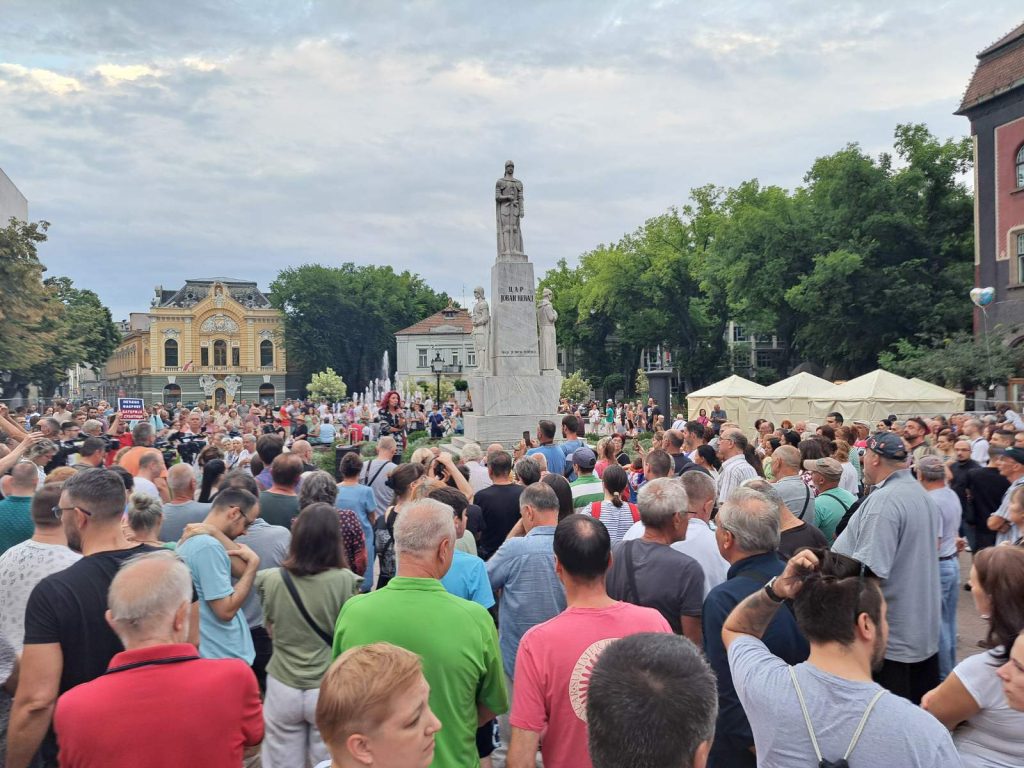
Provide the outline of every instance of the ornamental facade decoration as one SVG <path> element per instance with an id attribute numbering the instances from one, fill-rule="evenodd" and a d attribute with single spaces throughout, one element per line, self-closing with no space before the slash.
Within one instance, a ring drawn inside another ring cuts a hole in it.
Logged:
<path id="1" fill-rule="evenodd" d="M 261 330 L 258 335 L 261 340 L 268 340 L 273 341 L 274 335 L 273 331 L 267 330 Z"/>
<path id="2" fill-rule="evenodd" d="M 217 314 L 210 317 L 203 322 L 201 328 L 201 332 L 206 333 L 218 332 L 232 334 L 237 333 L 239 328 L 238 324 L 231 318 L 223 314 Z"/>
<path id="3" fill-rule="evenodd" d="M 176 340 L 180 337 L 180 333 L 177 329 L 173 328 L 167 328 L 162 331 L 163 336 L 168 339 Z"/>

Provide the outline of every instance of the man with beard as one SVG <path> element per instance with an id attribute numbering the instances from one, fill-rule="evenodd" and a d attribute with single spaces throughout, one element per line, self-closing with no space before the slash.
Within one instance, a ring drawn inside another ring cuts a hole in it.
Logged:
<path id="1" fill-rule="evenodd" d="M 974 513 L 968 489 L 969 477 L 969 472 L 974 469 L 978 469 L 983 466 L 973 459 L 971 443 L 967 440 L 957 440 L 954 445 L 954 460 L 948 464 L 950 475 L 949 487 L 955 492 L 960 502 L 962 514 L 963 529 L 966 533 L 969 543 L 973 550 L 974 544 Z"/>
<path id="2" fill-rule="evenodd" d="M 739 604 L 725 622 L 722 633 L 733 682 L 751 725 L 759 765 L 846 765 L 874 766 L 888 764 L 904 767 L 957 767 L 961 762 L 947 730 L 933 717 L 910 702 L 883 689 L 871 677 L 884 661 L 888 633 L 887 606 L 877 577 L 860 562 L 825 550 L 803 550 L 790 559 L 784 572 Z M 773 654 L 760 639 L 785 600 L 791 600 L 798 627 L 811 644 L 808 661 L 792 667 Z M 783 713 L 803 713 L 799 716 L 779 716 Z"/>

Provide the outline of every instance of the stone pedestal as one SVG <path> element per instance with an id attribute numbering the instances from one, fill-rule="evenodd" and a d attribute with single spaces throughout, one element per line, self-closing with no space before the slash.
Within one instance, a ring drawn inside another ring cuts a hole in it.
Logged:
<path id="1" fill-rule="evenodd" d="M 474 411 L 464 416 L 465 437 L 484 445 L 497 441 L 510 447 L 520 440 L 524 430 L 534 434 L 539 420 L 546 419 L 558 422 L 557 410 L 562 379 L 559 370 L 540 372 L 535 284 L 533 265 L 528 261 L 497 261 L 492 268 L 491 279 L 490 350 L 492 375 L 473 375 L 468 378 Z"/>

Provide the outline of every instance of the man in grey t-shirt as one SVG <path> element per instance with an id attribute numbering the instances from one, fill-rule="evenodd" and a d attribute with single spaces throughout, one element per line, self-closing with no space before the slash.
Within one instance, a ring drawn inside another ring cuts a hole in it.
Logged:
<path id="1" fill-rule="evenodd" d="M 772 475 L 774 479 L 774 486 L 793 515 L 802 521 L 813 525 L 815 521 L 814 495 L 801 477 L 801 455 L 798 449 L 790 445 L 783 445 L 773 451 L 771 459 Z"/>
<path id="2" fill-rule="evenodd" d="M 908 453 L 901 437 L 885 431 L 869 438 L 864 456 L 864 482 L 876 489 L 868 495 L 833 546 L 835 552 L 850 556 L 864 564 L 883 580 L 882 589 L 888 605 L 889 636 L 883 666 L 876 674 L 876 680 L 889 690 L 918 704 L 923 695 L 939 684 L 938 654 L 941 613 L 941 597 L 938 561 L 939 512 L 934 502 L 906 468 Z"/>
<path id="3" fill-rule="evenodd" d="M 393 502 L 394 493 L 388 484 L 388 480 L 392 472 L 396 467 L 393 460 L 397 450 L 397 444 L 394 438 L 389 436 L 384 436 L 377 443 L 377 457 L 364 463 L 359 479 L 360 484 L 369 486 L 373 491 L 376 505 L 377 516 L 385 515 L 387 509 Z"/>
<path id="4" fill-rule="evenodd" d="M 176 464 L 168 470 L 167 482 L 172 501 L 163 505 L 163 521 L 159 536 L 160 540 L 166 542 L 177 542 L 181 537 L 187 524 L 203 522 L 208 514 L 211 504 L 193 501 L 196 488 L 194 475 L 190 464 Z"/>
<path id="5" fill-rule="evenodd" d="M 845 756 L 854 768 L 890 765 L 902 768 L 959 768 L 961 762 L 948 731 L 936 718 L 902 698 L 887 691 L 872 680 L 872 672 L 883 663 L 887 630 L 886 603 L 877 579 L 854 559 L 826 552 L 822 561 L 808 549 L 791 558 L 784 572 L 739 604 L 726 620 L 722 631 L 732 678 L 753 733 L 759 768 L 788 768 L 818 765 L 823 759 L 834 762 Z M 810 660 L 792 667 L 770 652 L 760 639 L 784 600 L 791 600 L 798 626 L 811 644 Z"/>

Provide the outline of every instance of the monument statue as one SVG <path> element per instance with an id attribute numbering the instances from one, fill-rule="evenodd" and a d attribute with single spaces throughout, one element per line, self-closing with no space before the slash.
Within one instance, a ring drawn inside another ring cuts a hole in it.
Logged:
<path id="1" fill-rule="evenodd" d="M 541 371 L 555 370 L 557 368 L 556 335 L 555 325 L 558 315 L 551 302 L 553 292 L 548 288 L 544 288 L 542 295 L 542 299 L 537 306 L 539 333 L 539 366 Z"/>
<path id="2" fill-rule="evenodd" d="M 471 314 L 473 329 L 472 336 L 476 358 L 476 371 L 478 375 L 490 375 L 490 313 L 489 306 L 484 297 L 484 287 L 475 287 L 474 294 L 476 301 L 473 306 Z"/>
<path id="3" fill-rule="evenodd" d="M 514 163 L 510 160 L 505 163 L 505 175 L 496 182 L 496 205 L 498 261 L 525 260 L 525 254 L 519 220 L 525 216 L 524 206 L 523 184 L 513 177 Z"/>

